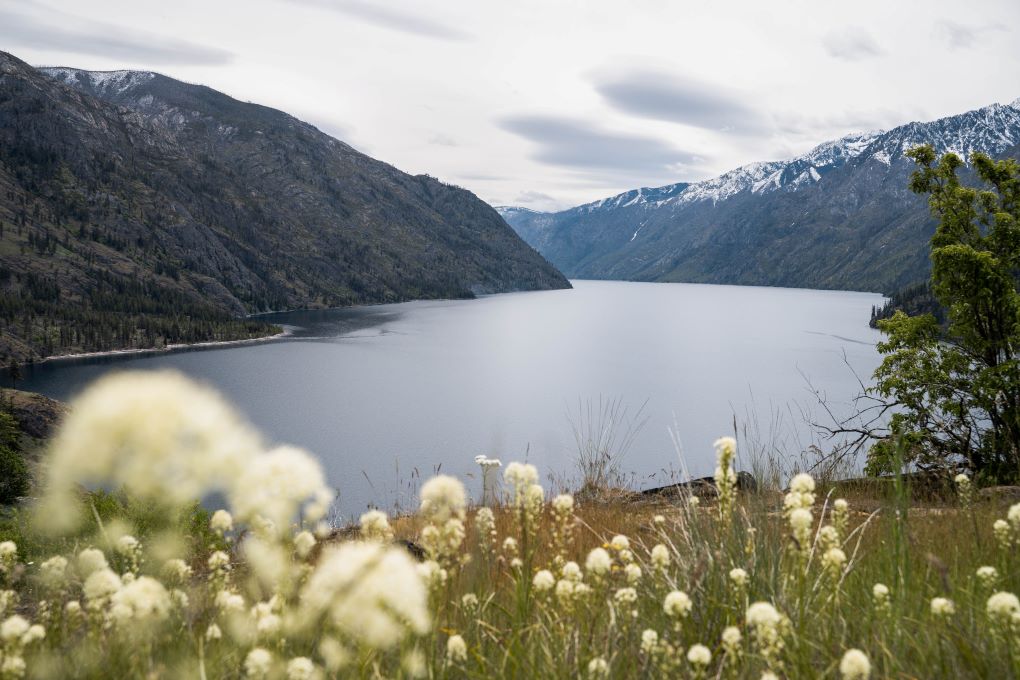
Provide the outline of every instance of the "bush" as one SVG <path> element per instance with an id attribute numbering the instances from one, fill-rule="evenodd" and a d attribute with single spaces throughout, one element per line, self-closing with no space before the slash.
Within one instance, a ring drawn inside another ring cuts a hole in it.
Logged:
<path id="1" fill-rule="evenodd" d="M 0 412 L 0 504 L 11 505 L 20 497 L 27 495 L 30 487 L 30 476 L 29 471 L 21 452 L 19 444 L 19 431 L 16 421 L 10 414 Z"/>

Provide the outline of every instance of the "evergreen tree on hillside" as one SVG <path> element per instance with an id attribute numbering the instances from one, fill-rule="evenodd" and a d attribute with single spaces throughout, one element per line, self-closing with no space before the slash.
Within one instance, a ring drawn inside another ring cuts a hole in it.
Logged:
<path id="1" fill-rule="evenodd" d="M 12 504 L 20 497 L 24 496 L 28 493 L 30 478 L 28 469 L 21 451 L 20 442 L 20 432 L 17 422 L 13 416 L 5 411 L 0 411 L 0 505 L 7 505 Z"/>
<path id="2" fill-rule="evenodd" d="M 878 347 L 886 357 L 876 372 L 877 390 L 899 406 L 891 422 L 893 437 L 874 446 L 868 455 L 871 472 L 890 471 L 895 465 L 896 438 L 906 443 L 907 461 L 923 468 L 956 465 L 996 481 L 1016 480 L 1020 475 L 1020 294 L 1017 287 L 1020 270 L 1020 167 L 1015 160 L 994 161 L 981 153 L 972 155 L 973 170 L 987 188 L 979 189 L 962 185 L 956 175 L 964 162 L 952 152 L 938 159 L 931 146 L 921 146 L 908 152 L 918 166 L 910 181 L 913 192 L 929 195 L 931 209 L 940 222 L 931 242 L 932 288 L 939 303 L 948 311 L 948 329 L 944 335 L 932 314 L 909 316 L 901 311 L 877 324 L 887 337 Z"/>

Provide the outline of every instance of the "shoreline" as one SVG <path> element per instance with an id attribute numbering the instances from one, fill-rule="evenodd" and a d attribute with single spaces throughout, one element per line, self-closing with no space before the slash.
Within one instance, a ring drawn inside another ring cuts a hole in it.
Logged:
<path id="1" fill-rule="evenodd" d="M 198 348 L 205 348 L 262 343 L 282 339 L 293 334 L 291 329 L 285 328 L 282 332 L 267 336 L 234 340 L 212 341 L 193 343 L 180 343 L 167 345 L 161 348 L 136 348 L 58 355 L 52 355 L 33 363 L 37 365 L 46 363 L 70 360 L 142 354 L 170 353 L 176 351 Z"/>

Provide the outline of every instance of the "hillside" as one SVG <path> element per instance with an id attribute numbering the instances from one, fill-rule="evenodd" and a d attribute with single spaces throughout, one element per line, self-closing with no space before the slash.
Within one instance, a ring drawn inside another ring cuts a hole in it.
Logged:
<path id="1" fill-rule="evenodd" d="M 750 164 L 705 181 L 636 190 L 557 213 L 540 213 L 514 208 L 498 208 L 508 222 L 527 240 L 570 277 L 582 278 L 696 282 L 867 290 L 887 293 L 924 280 L 929 272 L 928 241 L 935 228 L 924 200 L 908 191 L 908 179 L 914 165 L 903 152 L 922 143 L 932 144 L 940 154 L 951 150 L 966 157 L 977 150 L 995 156 L 1016 155 L 1020 137 L 1020 100 L 1010 105 L 997 104 L 932 122 L 910 123 L 885 132 L 855 134 L 821 144 L 807 154 L 788 160 Z"/>
<path id="2" fill-rule="evenodd" d="M 426 176 L 412 176 L 369 157 L 282 112 L 233 99 L 213 90 L 148 72 L 89 72 L 66 68 L 35 69 L 7 53 L 0 54 L 0 355 L 22 360 L 59 353 L 250 337 L 273 332 L 266 324 L 241 318 L 246 314 L 287 308 L 318 307 L 566 287 L 565 278 L 509 229 L 496 212 L 467 191 Z"/>

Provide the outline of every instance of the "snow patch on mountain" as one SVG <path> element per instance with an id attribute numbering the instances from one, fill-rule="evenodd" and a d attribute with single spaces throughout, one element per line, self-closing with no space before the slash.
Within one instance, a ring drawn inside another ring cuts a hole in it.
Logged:
<path id="1" fill-rule="evenodd" d="M 157 75 L 153 72 L 125 70 L 109 71 L 90 71 L 65 67 L 43 67 L 38 70 L 66 84 L 80 87 L 84 85 L 97 92 L 106 94 L 123 92 L 152 80 Z"/>
<path id="2" fill-rule="evenodd" d="M 995 104 L 961 114 L 926 122 L 912 122 L 889 131 L 876 140 L 868 152 L 873 158 L 887 165 L 902 157 L 906 151 L 921 144 L 931 144 L 938 155 L 953 152 L 968 163 L 972 153 L 979 152 L 991 155 L 996 155 L 1020 143 L 1020 106 L 1015 102 L 1009 105 Z"/>

